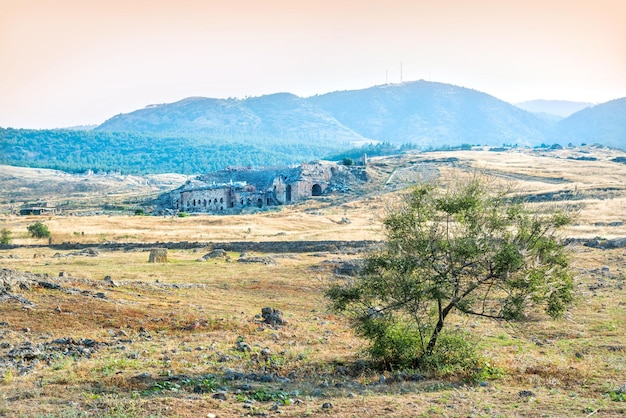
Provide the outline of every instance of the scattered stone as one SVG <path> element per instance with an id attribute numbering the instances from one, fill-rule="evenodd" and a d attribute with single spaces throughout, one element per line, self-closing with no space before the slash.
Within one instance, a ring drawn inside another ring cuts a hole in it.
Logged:
<path id="1" fill-rule="evenodd" d="M 311 392 L 311 396 L 315 397 L 319 397 L 323 396 L 323 392 L 321 388 L 314 388 Z"/>
<path id="2" fill-rule="evenodd" d="M 327 402 L 322 405 L 322 409 L 332 409 L 333 407 L 332 403 L 328 402 Z"/>
<path id="3" fill-rule="evenodd" d="M 108 275 L 104 277 L 104 281 L 107 286 L 114 287 L 118 287 L 119 285 L 115 282 L 112 279 L 110 275 Z"/>
<path id="4" fill-rule="evenodd" d="M 167 248 L 155 248 L 150 250 L 149 260 L 147 260 L 151 263 L 165 263 L 168 261 L 167 257 L 168 253 Z"/>
<path id="5" fill-rule="evenodd" d="M 277 264 L 275 258 L 268 256 L 249 256 L 245 257 L 240 257 L 237 262 L 246 263 L 260 263 L 268 265 L 273 265 Z"/>
<path id="6" fill-rule="evenodd" d="M 227 256 L 227 252 L 223 249 L 215 249 L 209 253 L 204 255 L 201 259 L 206 261 L 207 260 L 215 258 L 226 258 Z"/>
<path id="7" fill-rule="evenodd" d="M 261 315 L 265 323 L 273 326 L 280 325 L 285 325 L 286 321 L 282 317 L 282 312 L 270 307 L 266 307 L 262 309 Z"/>
<path id="8" fill-rule="evenodd" d="M 224 392 L 218 392 L 212 395 L 213 400 L 214 399 L 221 400 L 225 401 L 227 398 L 226 393 Z"/>
<path id="9" fill-rule="evenodd" d="M 524 398 L 533 397 L 536 395 L 531 391 L 527 390 L 523 390 L 519 392 L 518 391 L 518 396 Z"/>
<path id="10" fill-rule="evenodd" d="M 237 350 L 243 352 L 249 352 L 252 350 L 250 345 L 242 341 L 239 341 L 237 344 Z"/>

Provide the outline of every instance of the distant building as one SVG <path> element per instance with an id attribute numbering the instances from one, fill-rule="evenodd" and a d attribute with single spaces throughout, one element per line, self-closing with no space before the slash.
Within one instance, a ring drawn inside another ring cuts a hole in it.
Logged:
<path id="1" fill-rule="evenodd" d="M 290 167 L 254 169 L 249 167 L 232 167 L 216 172 L 199 176 L 192 180 L 187 181 L 184 185 L 160 197 L 159 206 L 163 209 L 168 209 L 176 211 L 217 213 L 238 212 L 245 208 L 252 207 L 260 208 L 294 203 L 316 196 L 320 196 L 330 189 L 337 190 L 337 179 L 355 178 L 353 172 L 360 170 L 363 174 L 359 177 L 364 177 L 364 167 L 352 168 L 328 162 L 313 162 Z"/>
<path id="2" fill-rule="evenodd" d="M 46 202 L 38 202 L 33 204 L 26 204 L 21 207 L 19 212 L 21 216 L 36 215 L 54 215 L 57 211 L 57 207 L 51 206 Z"/>

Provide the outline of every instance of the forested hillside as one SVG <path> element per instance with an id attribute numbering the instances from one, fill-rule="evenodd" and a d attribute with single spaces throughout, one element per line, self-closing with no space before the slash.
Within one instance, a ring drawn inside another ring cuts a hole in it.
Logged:
<path id="1" fill-rule="evenodd" d="M 322 146 L 317 142 L 304 141 L 297 144 L 287 144 L 267 138 L 265 144 L 226 141 L 197 136 L 168 136 L 137 133 L 58 130 L 21 130 L 0 128 L 0 164 L 30 167 L 52 168 L 70 172 L 97 171 L 117 171 L 129 174 L 162 173 L 171 172 L 186 174 L 203 173 L 235 165 L 242 166 L 263 166 L 288 164 L 315 159 L 332 152 L 338 151 L 340 147 Z"/>

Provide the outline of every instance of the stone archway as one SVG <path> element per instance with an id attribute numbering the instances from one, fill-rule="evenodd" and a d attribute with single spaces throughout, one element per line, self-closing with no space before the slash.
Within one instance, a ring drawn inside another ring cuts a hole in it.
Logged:
<path id="1" fill-rule="evenodd" d="M 312 187 L 312 196 L 321 196 L 322 194 L 322 187 L 318 184 L 314 184 Z"/>

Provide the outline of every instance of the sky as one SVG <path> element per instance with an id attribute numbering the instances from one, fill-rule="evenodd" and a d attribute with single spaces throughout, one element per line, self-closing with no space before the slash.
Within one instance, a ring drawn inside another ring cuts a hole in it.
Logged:
<path id="1" fill-rule="evenodd" d="M 119 113 L 127 113 L 151 104 L 175 102 L 187 97 L 242 98 L 286 91 L 304 97 L 335 91 L 367 88 L 376 85 L 423 79 L 476 89 L 512 103 L 536 99 L 572 100 L 599 103 L 626 96 L 626 0 L 34 0 L 0 0 L 0 127 L 40 129 L 99 124 Z"/>

